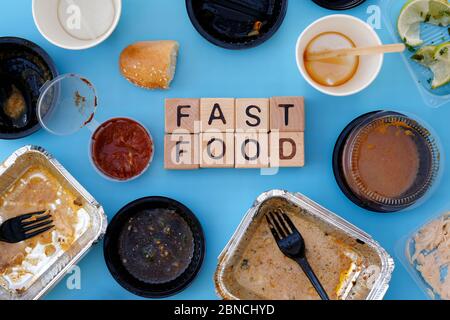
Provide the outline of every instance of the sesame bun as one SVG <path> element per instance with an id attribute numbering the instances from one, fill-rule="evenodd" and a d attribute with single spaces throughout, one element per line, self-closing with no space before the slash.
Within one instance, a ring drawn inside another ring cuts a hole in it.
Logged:
<path id="1" fill-rule="evenodd" d="M 162 41 L 147 41 L 134 43 L 123 50 L 120 56 L 120 70 L 123 76 L 129 81 L 139 87 L 150 89 L 168 89 L 175 73 L 179 44 L 175 41 L 166 40 Z"/>

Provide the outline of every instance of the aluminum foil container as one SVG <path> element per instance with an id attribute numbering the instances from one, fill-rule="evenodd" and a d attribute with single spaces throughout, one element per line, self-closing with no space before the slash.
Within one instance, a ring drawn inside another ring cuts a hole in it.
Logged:
<path id="1" fill-rule="evenodd" d="M 30 285 L 22 292 L 12 291 L 0 286 L 0 300 L 36 300 L 40 298 L 52 289 L 64 276 L 69 269 L 74 265 L 88 252 L 92 245 L 99 241 L 105 233 L 107 225 L 107 219 L 102 207 L 69 173 L 57 160 L 41 147 L 33 146 L 26 146 L 16 151 L 0 165 L 0 193 L 6 192 L 30 166 L 38 165 L 49 171 L 58 181 L 63 187 L 71 191 L 82 200 L 82 208 L 90 215 L 90 225 L 87 230 L 81 236 L 68 250 L 53 263 L 47 266 L 43 272 L 33 278 Z"/>
<path id="2" fill-rule="evenodd" d="M 214 277 L 216 290 L 219 297 L 228 300 L 256 299 L 260 297 L 255 293 L 249 292 L 238 283 L 234 271 L 237 264 L 242 260 L 244 252 L 252 237 L 255 227 L 261 217 L 261 206 L 269 200 L 278 198 L 302 210 L 301 212 L 322 225 L 326 226 L 327 230 L 333 230 L 353 241 L 359 246 L 363 246 L 367 256 L 361 260 L 366 261 L 349 273 L 348 279 L 342 279 L 340 286 L 343 290 L 336 296 L 340 299 L 345 300 L 357 299 L 366 300 L 382 300 L 387 290 L 394 267 L 394 261 L 386 251 L 369 235 L 348 222 L 299 193 L 292 193 L 281 190 L 271 190 L 260 195 L 248 211 L 231 239 L 218 258 L 218 266 Z M 308 242 L 306 245 L 308 251 Z"/>

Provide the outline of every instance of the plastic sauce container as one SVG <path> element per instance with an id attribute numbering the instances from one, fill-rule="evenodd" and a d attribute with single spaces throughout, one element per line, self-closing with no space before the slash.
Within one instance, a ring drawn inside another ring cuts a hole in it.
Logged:
<path id="1" fill-rule="evenodd" d="M 333 169 L 338 185 L 347 197 L 360 207 L 377 212 L 395 212 L 403 210 L 419 203 L 433 188 L 437 183 L 442 168 L 441 149 L 437 136 L 419 122 L 403 114 L 390 111 L 376 111 L 359 117 L 350 123 L 342 132 L 336 143 L 333 158 Z"/>

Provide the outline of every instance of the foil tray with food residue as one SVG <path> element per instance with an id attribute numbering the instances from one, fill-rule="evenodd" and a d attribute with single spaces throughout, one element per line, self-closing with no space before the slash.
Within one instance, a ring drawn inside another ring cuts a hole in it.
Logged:
<path id="1" fill-rule="evenodd" d="M 346 221 L 300 194 L 279 190 L 272 190 L 260 195 L 246 215 L 235 233 L 219 257 L 219 261 L 215 277 L 216 291 L 221 298 L 229 300 L 246 300 L 250 299 L 275 300 L 312 300 L 320 298 L 296 262 L 286 257 L 280 252 L 264 218 L 265 214 L 274 209 L 282 210 L 289 216 L 304 238 L 306 246 L 306 257 L 331 299 L 336 300 L 381 300 L 387 291 L 394 267 L 394 261 L 385 250 L 368 235 Z"/>
<path id="2" fill-rule="evenodd" d="M 55 244 L 53 248 L 57 252 L 38 252 L 38 248 L 47 248 L 48 243 L 40 240 L 44 234 L 38 236 L 32 247 L 27 243 L 24 249 L 23 243 L 15 244 L 24 250 L 20 261 L 5 269 L 0 276 L 0 300 L 32 300 L 39 299 L 51 289 L 66 273 L 75 264 L 88 252 L 92 245 L 102 238 L 106 230 L 107 222 L 106 216 L 102 207 L 64 168 L 57 160 L 41 147 L 33 146 L 25 146 L 12 154 L 0 167 L 0 208 L 4 209 L 0 215 L 0 224 L 9 218 L 7 214 L 8 207 L 14 215 L 19 215 L 23 213 L 14 211 L 18 203 L 22 206 L 19 211 L 34 207 L 42 200 L 32 192 L 28 193 L 24 192 L 33 187 L 36 178 L 46 181 L 42 176 L 51 177 L 51 187 L 57 186 L 58 190 L 65 190 L 62 194 L 70 194 L 70 200 L 73 206 L 77 208 L 76 215 L 82 214 L 84 219 L 76 219 L 77 229 L 83 230 L 71 238 L 71 242 L 60 242 L 66 238 L 60 237 L 55 240 L 49 235 L 51 245 Z M 60 205 L 61 198 L 57 197 L 56 202 L 51 204 L 48 209 L 52 214 L 53 222 L 56 226 L 56 214 L 58 210 L 59 219 L 66 214 L 65 207 Z M 2 243 L 3 254 L 14 253 L 15 246 Z M 9 194 L 15 190 L 16 186 L 22 187 L 16 198 L 7 198 Z M 23 196 L 24 193 L 36 198 L 27 203 L 28 196 Z M 54 227 L 51 236 L 57 234 L 58 226 Z M 39 170 L 32 172 L 32 177 L 26 176 L 32 170 Z M 78 224 L 84 225 L 78 228 Z"/>

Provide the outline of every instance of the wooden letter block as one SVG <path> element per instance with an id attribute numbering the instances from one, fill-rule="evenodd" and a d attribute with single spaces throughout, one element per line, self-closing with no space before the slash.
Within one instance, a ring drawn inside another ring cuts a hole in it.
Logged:
<path id="1" fill-rule="evenodd" d="M 166 134 L 164 142 L 164 165 L 165 169 L 178 170 L 190 170 L 199 168 L 199 134 Z"/>
<path id="2" fill-rule="evenodd" d="M 270 130 L 278 130 L 281 132 L 304 132 L 305 130 L 304 97 L 272 97 L 270 100 Z"/>
<path id="3" fill-rule="evenodd" d="M 234 132 L 235 126 L 235 98 L 202 98 L 200 101 L 201 129 L 201 132 L 225 132 L 227 131 Z"/>
<path id="4" fill-rule="evenodd" d="M 234 168 L 234 133 L 230 132 L 210 132 L 206 133 L 201 133 L 201 162 L 200 164 L 201 168 Z"/>
<path id="5" fill-rule="evenodd" d="M 269 99 L 236 99 L 236 132 L 248 131 L 269 132 Z"/>
<path id="6" fill-rule="evenodd" d="M 304 155 L 304 132 L 284 132 L 272 131 L 270 134 L 270 167 L 303 167 L 305 162 Z"/>
<path id="7" fill-rule="evenodd" d="M 263 133 L 248 132 L 244 133 L 235 133 L 235 168 L 267 168 L 269 165 L 269 133 Z"/>
<path id="8" fill-rule="evenodd" d="M 177 133 L 182 134 L 195 133 L 199 133 L 200 121 L 200 99 L 165 99 L 165 129 L 166 133 Z"/>

